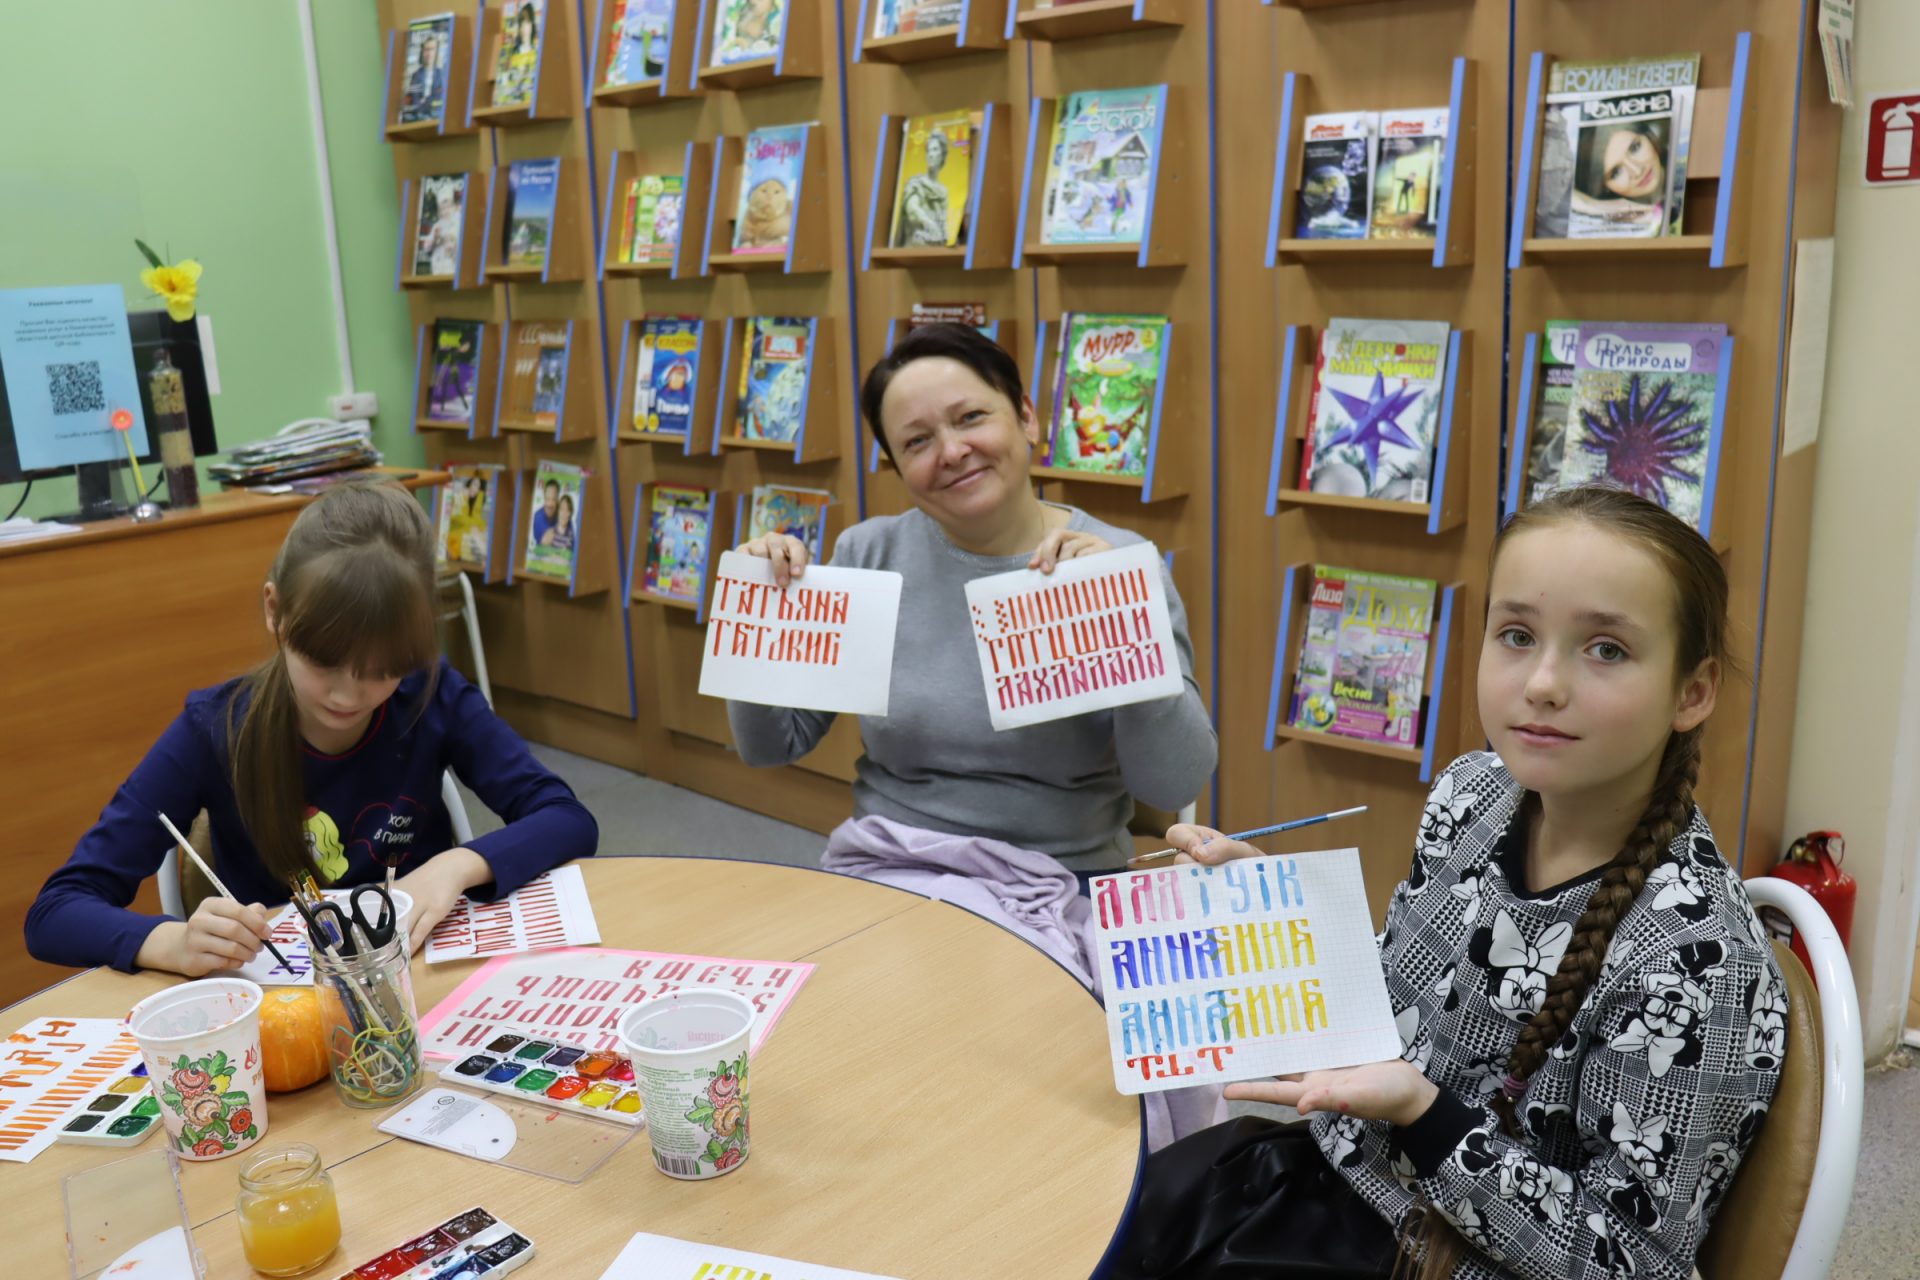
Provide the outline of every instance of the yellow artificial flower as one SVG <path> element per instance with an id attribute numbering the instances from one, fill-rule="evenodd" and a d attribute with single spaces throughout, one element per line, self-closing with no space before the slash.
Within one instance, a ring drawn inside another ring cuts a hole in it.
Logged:
<path id="1" fill-rule="evenodd" d="M 155 266 L 143 271 L 140 276 L 141 283 L 154 293 L 165 300 L 169 316 L 176 322 L 184 322 L 194 317 L 197 285 L 202 273 L 202 265 L 194 259 L 186 259 L 176 264 Z"/>

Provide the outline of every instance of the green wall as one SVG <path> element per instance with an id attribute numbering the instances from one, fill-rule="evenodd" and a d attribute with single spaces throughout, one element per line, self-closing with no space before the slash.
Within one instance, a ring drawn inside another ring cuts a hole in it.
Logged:
<path id="1" fill-rule="evenodd" d="M 212 320 L 222 391 L 212 402 L 221 448 L 269 435 L 291 420 L 328 415 L 326 400 L 342 387 L 299 14 L 295 0 L 205 0 L 157 5 L 148 0 L 26 5 L 8 26 L 7 96 L 19 109 L 0 136 L 0 288 L 119 282 L 133 308 L 157 306 L 137 280 L 144 263 L 131 242 L 139 236 L 161 252 L 202 261 L 200 310 Z M 363 0 L 313 0 L 356 388 L 377 392 L 382 409 L 375 433 L 390 462 L 407 466 L 422 459 L 406 413 L 414 370 L 406 304 L 391 286 L 397 189 L 379 127 L 382 67 L 376 6 Z M 73 507 L 72 483 L 37 483 L 22 513 L 42 516 Z M 0 516 L 20 497 L 20 485 L 0 486 Z"/>

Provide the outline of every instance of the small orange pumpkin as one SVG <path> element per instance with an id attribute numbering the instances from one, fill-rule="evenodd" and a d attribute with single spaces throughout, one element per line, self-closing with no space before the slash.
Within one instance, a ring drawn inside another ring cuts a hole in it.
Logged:
<path id="1" fill-rule="evenodd" d="M 269 1092 L 286 1092 L 303 1088 L 325 1077 L 330 1068 L 329 1022 L 322 1002 L 315 988 L 275 988 L 268 991 L 261 1006 L 259 1021 L 264 1085 Z"/>

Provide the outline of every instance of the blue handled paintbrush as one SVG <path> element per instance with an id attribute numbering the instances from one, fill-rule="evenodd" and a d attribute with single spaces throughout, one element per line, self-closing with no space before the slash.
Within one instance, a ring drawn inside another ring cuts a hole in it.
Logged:
<path id="1" fill-rule="evenodd" d="M 1227 840 L 1246 841 L 1286 831 L 1302 828 L 1361 813 L 1367 811 L 1368 806 L 1362 805 L 1305 818 L 1298 819 L 1228 835 Z M 1128 867 L 1134 869 L 1174 857 L 1183 851 L 1172 848 L 1139 856 L 1129 860 Z"/>

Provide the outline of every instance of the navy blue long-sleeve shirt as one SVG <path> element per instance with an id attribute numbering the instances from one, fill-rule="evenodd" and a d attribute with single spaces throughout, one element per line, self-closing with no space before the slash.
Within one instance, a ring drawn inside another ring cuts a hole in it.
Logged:
<path id="1" fill-rule="evenodd" d="M 400 852 L 400 875 L 456 844 L 441 793 L 443 770 L 450 768 L 507 825 L 467 843 L 493 870 L 493 882 L 467 891 L 477 901 L 504 896 L 555 865 L 596 852 L 598 826 L 567 785 L 532 757 L 523 740 L 494 713 L 479 690 L 443 660 L 431 700 L 422 708 L 428 673 L 409 675 L 375 713 L 358 745 L 331 756 L 302 745 L 307 838 L 319 879 L 330 886 L 349 886 L 384 879 L 382 852 Z M 108 965 L 130 973 L 151 929 L 171 918 L 128 910 L 142 881 L 156 873 L 172 843 L 155 815 L 163 812 L 183 830 L 203 808 L 209 815 L 216 873 L 241 901 L 282 905 L 289 895 L 260 860 L 237 809 L 227 743 L 228 708 L 240 681 L 189 694 L 185 707 L 115 794 L 68 861 L 48 879 L 29 912 L 25 932 L 29 952 L 45 962 L 77 966 Z"/>

